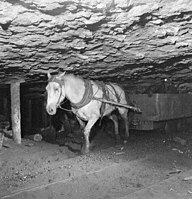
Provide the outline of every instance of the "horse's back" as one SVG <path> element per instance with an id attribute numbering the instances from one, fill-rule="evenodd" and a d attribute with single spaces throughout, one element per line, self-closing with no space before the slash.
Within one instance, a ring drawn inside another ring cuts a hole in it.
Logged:
<path id="1" fill-rule="evenodd" d="M 102 87 L 100 85 L 100 89 L 102 92 L 102 96 L 100 96 L 101 98 L 105 100 L 122 104 L 127 104 L 125 92 L 118 84 L 112 83 L 108 83 L 106 84 L 102 84 L 101 83 Z M 119 113 L 122 114 L 123 114 L 129 110 L 126 109 L 121 107 L 106 103 L 105 106 L 105 108 L 104 115 L 108 115 L 113 111 L 116 109 L 118 109 Z"/>
<path id="2" fill-rule="evenodd" d="M 112 83 L 111 83 L 107 85 L 108 89 L 109 89 L 110 97 L 114 100 L 119 103 L 126 104 L 127 104 L 126 96 L 125 92 L 122 87 L 121 88 L 118 84 Z"/>
<path id="3" fill-rule="evenodd" d="M 125 92 L 120 86 L 114 83 L 109 83 L 105 84 L 104 82 L 99 82 L 91 81 L 92 85 L 93 92 L 93 96 L 95 99 L 93 100 L 88 104 L 82 108 L 81 107 L 81 111 L 86 111 L 86 113 L 87 117 L 91 116 L 93 113 L 99 116 L 104 108 L 104 112 L 103 115 L 108 115 L 113 111 L 116 109 L 118 109 L 119 113 L 122 114 L 123 114 L 128 111 L 127 109 L 122 107 L 116 106 L 106 103 L 101 102 L 99 99 L 103 99 L 109 101 L 118 103 L 123 104 L 127 104 Z M 97 99 L 98 97 L 98 100 L 94 100 Z"/>

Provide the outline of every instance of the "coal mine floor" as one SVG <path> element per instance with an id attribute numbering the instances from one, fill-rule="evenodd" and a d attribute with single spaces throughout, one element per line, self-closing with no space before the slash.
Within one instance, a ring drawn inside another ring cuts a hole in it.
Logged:
<path id="1" fill-rule="evenodd" d="M 130 138 L 126 144 L 115 145 L 114 139 L 107 134 L 103 133 L 99 133 L 95 138 L 95 146 L 89 154 L 81 155 L 70 148 L 73 147 L 79 148 L 73 145 L 69 147 L 56 144 L 52 144 L 44 141 L 36 142 L 24 138 L 21 145 L 17 145 L 10 139 L 4 140 L 4 146 L 0 152 L 0 198 L 29 199 L 77 199 L 83 199 L 87 198 L 94 199 L 123 199 L 128 198 L 132 199 L 171 198 L 192 198 L 192 136 L 191 132 L 182 132 L 170 134 L 166 134 L 161 132 L 131 132 Z M 186 142 L 179 142 L 181 140 Z"/>

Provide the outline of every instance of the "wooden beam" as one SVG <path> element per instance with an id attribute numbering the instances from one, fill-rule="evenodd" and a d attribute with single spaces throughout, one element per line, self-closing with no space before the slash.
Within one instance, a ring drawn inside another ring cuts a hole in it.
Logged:
<path id="1" fill-rule="evenodd" d="M 20 104 L 20 82 L 14 82 L 16 83 L 11 83 L 11 114 L 12 124 L 13 138 L 16 143 L 21 144 L 21 121 Z"/>

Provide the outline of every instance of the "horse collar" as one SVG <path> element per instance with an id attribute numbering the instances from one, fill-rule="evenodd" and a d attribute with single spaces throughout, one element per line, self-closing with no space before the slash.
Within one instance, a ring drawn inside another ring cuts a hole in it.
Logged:
<path id="1" fill-rule="evenodd" d="M 85 86 L 85 91 L 83 97 L 80 102 L 76 103 L 71 103 L 71 106 L 76 109 L 79 109 L 86 105 L 92 100 L 93 96 L 93 90 L 92 85 L 90 80 L 86 80 L 86 79 L 84 80 Z"/>

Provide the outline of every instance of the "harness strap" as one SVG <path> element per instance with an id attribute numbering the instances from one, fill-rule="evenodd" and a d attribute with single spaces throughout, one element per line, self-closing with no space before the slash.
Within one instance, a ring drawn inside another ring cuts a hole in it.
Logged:
<path id="1" fill-rule="evenodd" d="M 93 96 L 93 92 L 92 85 L 90 80 L 86 80 L 85 78 L 84 82 L 85 86 L 85 91 L 83 97 L 80 102 L 76 103 L 71 103 L 71 107 L 78 109 L 79 109 L 86 105 L 91 101 Z M 61 88 L 64 83 L 64 81 L 57 78 L 55 77 L 57 76 L 51 76 L 51 78 L 47 81 L 50 82 L 55 82 L 59 84 L 60 86 Z"/>
<path id="2" fill-rule="evenodd" d="M 119 94 L 117 92 L 114 86 L 110 83 L 109 84 L 113 89 L 115 93 L 117 100 L 118 104 L 119 103 L 121 99 Z"/>
<path id="3" fill-rule="evenodd" d="M 51 75 L 51 78 L 47 81 L 50 82 L 55 82 L 59 84 L 61 88 L 62 86 L 64 82 L 64 81 L 57 78 L 56 77 L 54 74 L 52 77 Z"/>
<path id="4" fill-rule="evenodd" d="M 71 103 L 71 106 L 76 109 L 79 109 L 86 105 L 92 100 L 93 96 L 93 90 L 92 85 L 90 80 L 86 80 L 85 78 L 84 82 L 85 86 L 85 91 L 83 97 L 80 102 L 76 103 Z"/>
<path id="5" fill-rule="evenodd" d="M 102 81 L 96 81 L 96 83 L 101 90 L 102 90 L 103 94 L 102 98 L 107 100 L 111 100 L 109 98 L 109 92 L 107 88 L 106 89 L 106 84 Z M 103 102 L 101 105 L 100 111 L 101 115 L 101 119 L 102 119 L 105 111 L 106 105 L 107 104 Z"/>
<path id="6" fill-rule="evenodd" d="M 54 76 L 50 76 L 52 77 L 47 81 L 50 82 L 54 82 L 58 83 L 62 90 L 62 85 L 64 84 L 64 80 L 63 79 L 61 80 L 57 78 L 56 78 L 55 74 Z M 62 92 L 61 92 L 56 105 L 59 107 L 60 107 L 60 103 L 59 102 L 62 95 Z"/>

